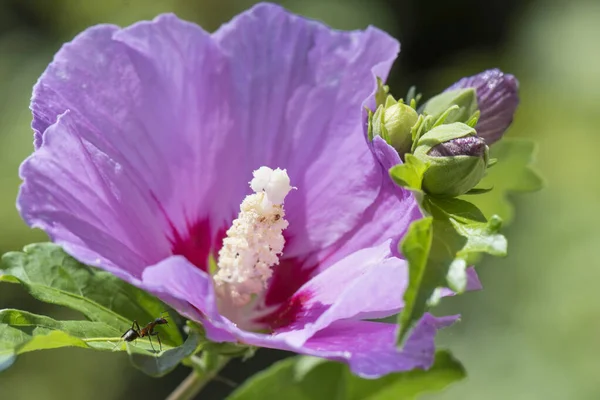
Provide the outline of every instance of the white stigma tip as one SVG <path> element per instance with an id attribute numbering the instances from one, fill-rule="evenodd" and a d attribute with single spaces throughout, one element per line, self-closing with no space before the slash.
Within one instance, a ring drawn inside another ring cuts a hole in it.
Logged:
<path id="1" fill-rule="evenodd" d="M 284 170 L 278 168 L 274 170 L 265 166 L 263 166 L 253 172 L 254 178 L 250 181 L 250 186 L 255 193 L 264 192 L 268 201 L 277 205 L 281 205 L 287 195 L 293 188 L 290 184 L 290 179 L 285 168 Z"/>
<path id="2" fill-rule="evenodd" d="M 218 270 L 214 277 L 219 294 L 228 296 L 237 307 L 247 304 L 254 296 L 263 292 L 269 279 L 272 275 L 272 267 L 278 264 L 285 242 L 282 231 L 288 226 L 288 222 L 284 219 L 285 213 L 283 206 L 284 199 L 291 190 L 290 181 L 286 171 L 278 168 L 274 170 L 264 166 L 253 172 L 253 177 L 250 186 L 255 193 L 247 196 L 241 204 L 239 215 L 227 232 L 227 236 L 219 253 Z"/>

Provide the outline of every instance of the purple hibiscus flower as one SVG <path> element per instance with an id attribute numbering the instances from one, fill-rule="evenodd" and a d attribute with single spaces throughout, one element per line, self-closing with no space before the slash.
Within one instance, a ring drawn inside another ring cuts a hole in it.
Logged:
<path id="1" fill-rule="evenodd" d="M 478 136 L 482 137 L 488 145 L 490 145 L 501 139 L 506 130 L 512 122 L 514 114 L 519 103 L 518 90 L 518 81 L 513 75 L 504 73 L 497 69 L 490 69 L 470 77 L 463 78 L 445 90 L 451 90 L 467 88 L 474 88 L 477 95 L 478 105 L 481 113 L 480 118 L 476 126 Z"/>
<path id="2" fill-rule="evenodd" d="M 346 362 L 357 375 L 374 378 L 390 372 L 429 367 L 433 363 L 435 331 L 453 322 L 456 317 L 437 318 L 427 314 L 419 323 L 401 352 L 395 346 L 396 325 L 369 321 L 397 313 L 403 308 L 402 295 L 407 283 L 407 265 L 394 249 L 412 221 L 422 217 L 411 194 L 392 185 L 386 170 L 400 161 L 396 152 L 378 137 L 372 144 L 366 138 L 364 105 L 372 105 L 377 76 L 385 78 L 400 48 L 397 41 L 375 28 L 353 32 L 334 31 L 321 24 L 295 16 L 274 5 L 257 5 L 211 34 L 170 14 L 123 29 L 107 24 L 87 29 L 59 51 L 34 88 L 32 103 L 35 152 L 22 164 L 18 208 L 29 225 L 43 229 L 72 256 L 85 263 L 99 267 L 157 295 L 187 317 L 203 324 L 210 339 L 286 350 Z M 261 229 L 262 223 L 278 227 L 250 237 L 247 229 Z M 234 291 L 249 290 L 239 302 L 231 301 Z M 282 196 L 269 190 L 281 183 L 286 187 Z M 475 275 L 471 274 L 471 289 L 479 286 Z M 211 258 L 219 266 L 218 274 L 211 267 Z M 270 176 L 258 176 L 268 169 Z"/>

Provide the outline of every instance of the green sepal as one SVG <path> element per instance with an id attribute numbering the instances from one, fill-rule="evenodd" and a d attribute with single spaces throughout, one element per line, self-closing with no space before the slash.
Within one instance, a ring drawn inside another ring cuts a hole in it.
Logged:
<path id="1" fill-rule="evenodd" d="M 386 143 L 390 144 L 390 138 L 384 122 L 385 105 L 380 105 L 373 114 L 369 117 L 369 124 L 371 140 L 376 136 L 380 136 Z"/>
<path id="2" fill-rule="evenodd" d="M 429 165 L 411 154 L 405 154 L 405 163 L 396 165 L 389 170 L 389 174 L 396 184 L 407 189 L 419 192 L 422 188 L 423 176 Z"/>
<path id="3" fill-rule="evenodd" d="M 389 87 L 384 85 L 378 77 L 378 87 L 375 95 L 376 101 L 376 107 L 375 111 L 367 109 L 368 119 L 368 137 L 370 141 L 376 136 L 381 137 L 398 152 L 402 159 L 404 154 L 410 151 L 412 143 L 412 137 L 411 128 L 417 121 L 419 116 L 414 107 L 410 105 L 405 104 L 401 98 L 398 102 L 392 95 L 389 95 Z"/>
<path id="4" fill-rule="evenodd" d="M 496 158 L 490 158 L 488 162 L 488 166 L 487 167 L 488 169 L 494 166 L 498 163 L 498 159 Z"/>
<path id="5" fill-rule="evenodd" d="M 458 156 L 452 157 L 429 157 L 429 167 L 424 174 L 423 183 L 423 188 L 426 193 L 440 197 L 456 197 L 467 193 L 471 190 L 480 182 L 484 175 L 486 170 L 486 157 Z"/>
<path id="6" fill-rule="evenodd" d="M 367 128 L 368 138 L 369 142 L 373 141 L 374 137 L 373 132 L 373 115 L 374 115 L 373 111 L 366 107 L 365 107 L 367 114 L 367 119 L 368 123 L 367 124 Z"/>
<path id="7" fill-rule="evenodd" d="M 455 139 L 468 136 L 476 136 L 476 132 L 475 129 L 463 123 L 455 122 L 437 126 L 420 136 L 416 144 L 415 155 L 425 155 L 434 147 L 439 144 Z"/>
<path id="8" fill-rule="evenodd" d="M 419 114 L 417 121 L 413 127 L 411 128 L 412 144 L 411 148 L 411 152 L 413 152 L 420 137 L 424 133 L 425 129 L 424 130 L 425 122 L 425 117 L 423 114 Z"/>
<path id="9" fill-rule="evenodd" d="M 444 197 L 456 197 L 466 193 L 475 187 L 481 180 L 485 174 L 489 157 L 488 149 L 480 138 L 484 148 L 483 154 L 475 156 L 467 155 L 461 155 L 438 157 L 428 155 L 434 147 L 459 138 L 471 136 L 476 136 L 475 129 L 463 123 L 457 122 L 439 125 L 437 120 L 433 128 L 419 138 L 413 155 L 429 165 L 423 176 L 423 190 L 429 194 Z M 448 114 L 443 114 L 439 119 L 442 120 Z"/>
<path id="10" fill-rule="evenodd" d="M 420 101 L 422 97 L 422 94 L 416 92 L 416 87 L 412 85 L 409 89 L 405 98 L 405 103 L 409 105 L 414 109 L 416 110 Z"/>
<path id="11" fill-rule="evenodd" d="M 402 99 L 401 98 L 398 102 L 392 95 L 388 95 L 385 101 L 384 108 L 386 108 L 386 109 L 392 106 L 401 103 L 399 104 L 404 104 Z"/>
<path id="12" fill-rule="evenodd" d="M 461 122 L 465 123 L 469 121 L 474 114 L 478 111 L 477 97 L 475 89 L 471 88 L 465 88 L 442 92 L 429 100 L 424 106 L 422 112 L 432 116 L 436 119 L 446 112 L 450 108 L 454 106 L 458 106 L 446 119 L 446 123 Z"/>
<path id="13" fill-rule="evenodd" d="M 465 193 L 465 195 L 473 195 L 484 194 L 489 192 L 493 190 L 493 188 L 474 188 Z"/>
<path id="14" fill-rule="evenodd" d="M 432 129 L 436 127 L 445 123 L 450 123 L 454 121 L 448 121 L 448 118 L 452 112 L 457 110 L 460 108 L 456 105 L 454 105 L 450 107 L 436 119 L 432 127 L 431 126 Z"/>
<path id="15" fill-rule="evenodd" d="M 479 110 L 477 110 L 469 119 L 469 120 L 464 123 L 474 129 L 479 120 L 481 114 Z"/>
<path id="16" fill-rule="evenodd" d="M 388 85 L 384 85 L 382 79 L 378 77 L 377 78 L 377 89 L 375 95 L 376 105 L 376 109 L 377 107 L 385 105 L 387 99 L 389 94 L 389 87 Z"/>

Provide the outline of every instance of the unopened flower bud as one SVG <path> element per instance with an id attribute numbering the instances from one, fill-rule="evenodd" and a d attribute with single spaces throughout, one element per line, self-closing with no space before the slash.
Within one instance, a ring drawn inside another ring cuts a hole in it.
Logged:
<path id="1" fill-rule="evenodd" d="M 448 157 L 461 155 L 476 156 L 478 157 L 483 156 L 486 150 L 486 145 L 484 140 L 476 136 L 468 136 L 454 139 L 437 145 L 430 150 L 428 154 L 433 157 Z"/>
<path id="2" fill-rule="evenodd" d="M 401 157 L 411 149 L 412 141 L 412 136 L 411 129 L 417 121 L 418 117 L 417 111 L 408 105 L 397 102 L 393 104 L 380 105 L 373 116 L 372 122 L 373 136 L 381 136 L 389 144 L 397 150 Z"/>
<path id="3" fill-rule="evenodd" d="M 446 112 L 451 106 L 458 106 L 458 109 L 450 113 L 445 120 L 445 123 L 460 122 L 466 123 L 478 109 L 478 105 L 476 91 L 472 88 L 458 88 L 451 90 L 447 90 L 432 98 L 426 103 L 423 109 L 424 113 L 431 115 L 436 119 Z"/>
<path id="4" fill-rule="evenodd" d="M 519 102 L 518 89 L 518 81 L 513 75 L 507 74 L 497 69 L 491 69 L 470 77 L 463 78 L 448 88 L 444 93 L 451 93 L 459 90 L 472 89 L 476 91 L 478 104 L 480 115 L 476 128 L 479 136 L 485 139 L 486 143 L 490 145 L 501 139 L 503 135 L 511 123 L 515 112 Z"/>
<path id="5" fill-rule="evenodd" d="M 455 197 L 464 194 L 476 186 L 484 176 L 489 160 L 489 150 L 484 140 L 476 135 L 476 131 L 467 125 L 459 122 L 437 126 L 422 136 L 418 141 L 414 155 L 421 160 L 428 163 L 429 167 L 424 174 L 422 187 L 424 191 L 432 195 L 447 197 Z"/>

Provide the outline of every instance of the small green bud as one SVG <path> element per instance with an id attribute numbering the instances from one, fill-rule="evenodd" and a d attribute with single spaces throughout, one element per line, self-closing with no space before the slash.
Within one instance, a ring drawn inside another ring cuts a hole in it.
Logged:
<path id="1" fill-rule="evenodd" d="M 489 160 L 489 150 L 484 140 L 476 135 L 475 129 L 463 123 L 457 122 L 450 124 L 446 124 L 435 127 L 419 138 L 414 154 L 419 160 L 430 164 L 423 176 L 423 191 L 433 195 L 447 197 L 455 197 L 466 193 L 476 186 L 484 176 Z"/>
<path id="2" fill-rule="evenodd" d="M 466 123 L 478 109 L 477 96 L 475 89 L 471 88 L 465 88 L 446 91 L 430 99 L 425 105 L 423 109 L 423 112 L 433 116 L 436 119 L 442 115 L 447 109 L 455 105 L 459 107 L 456 111 L 451 112 L 446 119 L 444 123 L 461 122 Z"/>
<path id="3" fill-rule="evenodd" d="M 418 117 L 416 110 L 409 106 L 400 102 L 396 102 L 386 101 L 386 105 L 380 105 L 373 116 L 372 123 L 373 135 L 382 137 L 389 144 L 397 150 L 401 157 L 406 153 L 410 151 L 412 143 L 412 136 L 411 129 L 417 121 Z"/>

